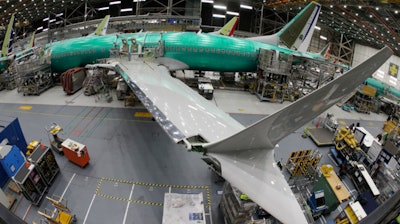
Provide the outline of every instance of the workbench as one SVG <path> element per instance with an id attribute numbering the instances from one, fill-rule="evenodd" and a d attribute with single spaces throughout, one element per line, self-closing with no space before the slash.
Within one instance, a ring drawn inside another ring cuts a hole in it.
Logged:
<path id="1" fill-rule="evenodd" d="M 325 178 L 329 184 L 332 190 L 335 194 L 339 202 L 341 203 L 345 201 L 350 198 L 350 194 L 342 182 L 338 177 L 334 171 L 331 171 L 329 177 L 324 176 L 326 177 Z M 340 186 L 340 188 L 337 188 L 337 186 Z"/>
<path id="2" fill-rule="evenodd" d="M 90 159 L 88 151 L 86 146 L 82 144 L 68 138 L 61 144 L 64 155 L 68 160 L 82 167 L 86 166 L 89 163 Z"/>
<path id="3" fill-rule="evenodd" d="M 325 203 L 328 207 L 326 211 L 324 212 L 329 213 L 335 210 L 339 204 L 340 204 L 350 198 L 350 194 L 342 182 L 338 177 L 334 171 L 331 171 L 329 177 L 322 175 L 319 177 L 313 188 L 313 192 L 319 191 L 320 190 L 324 190 L 325 198 Z M 337 185 L 341 185 L 340 189 L 335 188 Z"/>

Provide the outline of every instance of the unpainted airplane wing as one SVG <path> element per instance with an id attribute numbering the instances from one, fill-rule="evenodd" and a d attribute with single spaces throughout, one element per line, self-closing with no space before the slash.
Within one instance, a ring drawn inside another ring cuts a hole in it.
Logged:
<path id="1" fill-rule="evenodd" d="M 283 223 L 307 223 L 302 210 L 292 192 L 285 179 L 276 166 L 274 158 L 274 148 L 277 143 L 289 134 L 295 131 L 333 105 L 343 97 L 352 91 L 383 64 L 393 53 L 387 46 L 381 51 L 350 71 L 321 88 L 289 105 L 283 109 L 273 114 L 238 133 L 228 138 L 216 143 L 210 143 L 204 145 L 209 156 L 214 158 L 220 163 L 221 175 L 233 185 L 246 194 L 255 202 Z"/>
<path id="2" fill-rule="evenodd" d="M 263 119 L 242 131 L 232 136 L 228 139 L 224 139 L 219 142 L 211 143 L 204 146 L 208 148 L 208 152 L 240 151 L 246 149 L 274 148 L 277 143 L 289 134 L 295 131 L 320 114 L 332 106 L 342 98 L 349 94 L 361 84 L 379 68 L 393 53 L 387 46 L 377 53 L 356 67 L 350 70 L 345 74 L 330 82 L 323 87 L 298 100 L 273 114 Z"/>
<path id="3" fill-rule="evenodd" d="M 218 160 L 220 164 L 222 177 L 249 197 L 253 201 L 283 223 L 308 223 L 300 205 L 287 182 L 278 167 L 274 159 L 274 150 L 268 150 L 260 149 L 258 150 L 250 150 L 237 152 L 215 153 L 208 153 L 208 155 Z"/>
<path id="4" fill-rule="evenodd" d="M 142 59 L 130 61 L 123 59 L 117 59 L 116 71 L 119 72 L 133 91 L 171 137 L 177 142 L 192 136 L 200 135 L 210 143 L 204 144 L 207 155 L 216 159 L 220 163 L 222 176 L 241 191 L 283 223 L 307 223 L 302 210 L 285 179 L 276 166 L 274 158 L 274 148 L 277 143 L 289 134 L 298 129 L 330 107 L 353 90 L 375 71 L 392 55 L 392 51 L 386 47 L 366 61 L 330 83 L 251 126 L 245 129 L 242 125 L 180 81 L 170 76 L 168 68 L 155 60 L 149 61 Z"/>
<path id="5" fill-rule="evenodd" d="M 120 73 L 130 87 L 148 110 L 175 142 L 185 141 L 188 137 L 199 136 L 207 142 L 213 142 L 227 137 L 245 128 L 242 125 L 220 109 L 214 104 L 210 102 L 178 79 L 172 77 L 167 67 L 167 61 L 158 62 L 154 60 L 138 58 L 129 62 L 124 59 L 115 59 L 119 62 L 116 66 L 116 71 Z"/>

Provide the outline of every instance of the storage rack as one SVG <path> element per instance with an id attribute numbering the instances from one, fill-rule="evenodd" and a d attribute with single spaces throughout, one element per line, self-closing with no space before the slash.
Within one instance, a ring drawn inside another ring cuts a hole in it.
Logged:
<path id="1" fill-rule="evenodd" d="M 57 174 L 59 173 L 60 169 L 59 167 L 52 151 L 49 147 L 45 146 L 39 145 L 28 158 L 28 160 L 35 164 L 38 170 L 45 181 L 47 185 L 51 185 L 53 182 Z"/>
<path id="2" fill-rule="evenodd" d="M 31 201 L 35 205 L 39 205 L 43 197 L 46 193 L 48 187 L 44 179 L 41 175 L 37 167 L 33 164 L 29 164 L 29 168 L 26 164 L 22 165 L 16 174 L 13 178 L 17 185 L 20 190 L 27 200 Z"/>

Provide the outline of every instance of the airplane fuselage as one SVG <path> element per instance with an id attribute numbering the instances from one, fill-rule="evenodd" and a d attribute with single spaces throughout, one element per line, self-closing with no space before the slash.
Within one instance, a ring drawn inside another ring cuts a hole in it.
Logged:
<path id="1" fill-rule="evenodd" d="M 137 44 L 145 48 L 158 46 L 160 42 L 163 42 L 163 57 L 179 60 L 187 65 L 193 70 L 215 71 L 226 72 L 247 72 L 256 71 L 259 49 L 265 49 L 278 51 L 279 53 L 290 54 L 294 52 L 289 49 L 270 44 L 266 44 L 250 40 L 209 34 L 197 34 L 193 32 L 146 32 L 142 33 L 118 34 L 118 37 L 114 34 L 103 36 L 89 36 L 71 39 L 54 43 L 46 47 L 51 51 L 51 67 L 54 72 L 62 72 L 70 68 L 85 66 L 87 64 L 95 63 L 97 59 L 106 58 L 110 57 L 110 49 L 116 46 L 121 47 L 123 38 L 128 39 L 135 37 Z"/>

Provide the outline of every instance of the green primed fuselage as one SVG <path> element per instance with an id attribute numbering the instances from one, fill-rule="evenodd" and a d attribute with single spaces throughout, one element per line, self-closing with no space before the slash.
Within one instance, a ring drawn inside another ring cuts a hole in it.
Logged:
<path id="1" fill-rule="evenodd" d="M 145 47 L 149 47 L 157 45 L 161 40 L 164 44 L 164 57 L 175 59 L 187 64 L 191 70 L 218 71 L 250 72 L 257 70 L 257 60 L 260 48 L 263 49 L 274 50 L 286 54 L 296 54 L 293 50 L 270 44 L 266 44 L 250 40 L 243 39 L 210 34 L 198 34 L 191 32 L 146 32 L 142 33 L 122 34 L 112 34 L 104 36 L 89 36 L 71 39 L 53 43 L 47 46 L 47 50 L 51 50 L 51 67 L 54 72 L 62 72 L 70 68 L 85 66 L 87 64 L 95 63 L 97 59 L 106 58 L 110 56 L 109 51 L 114 45 L 121 46 L 123 39 L 135 38 L 138 45 Z M 128 41 L 129 45 L 132 42 Z"/>

